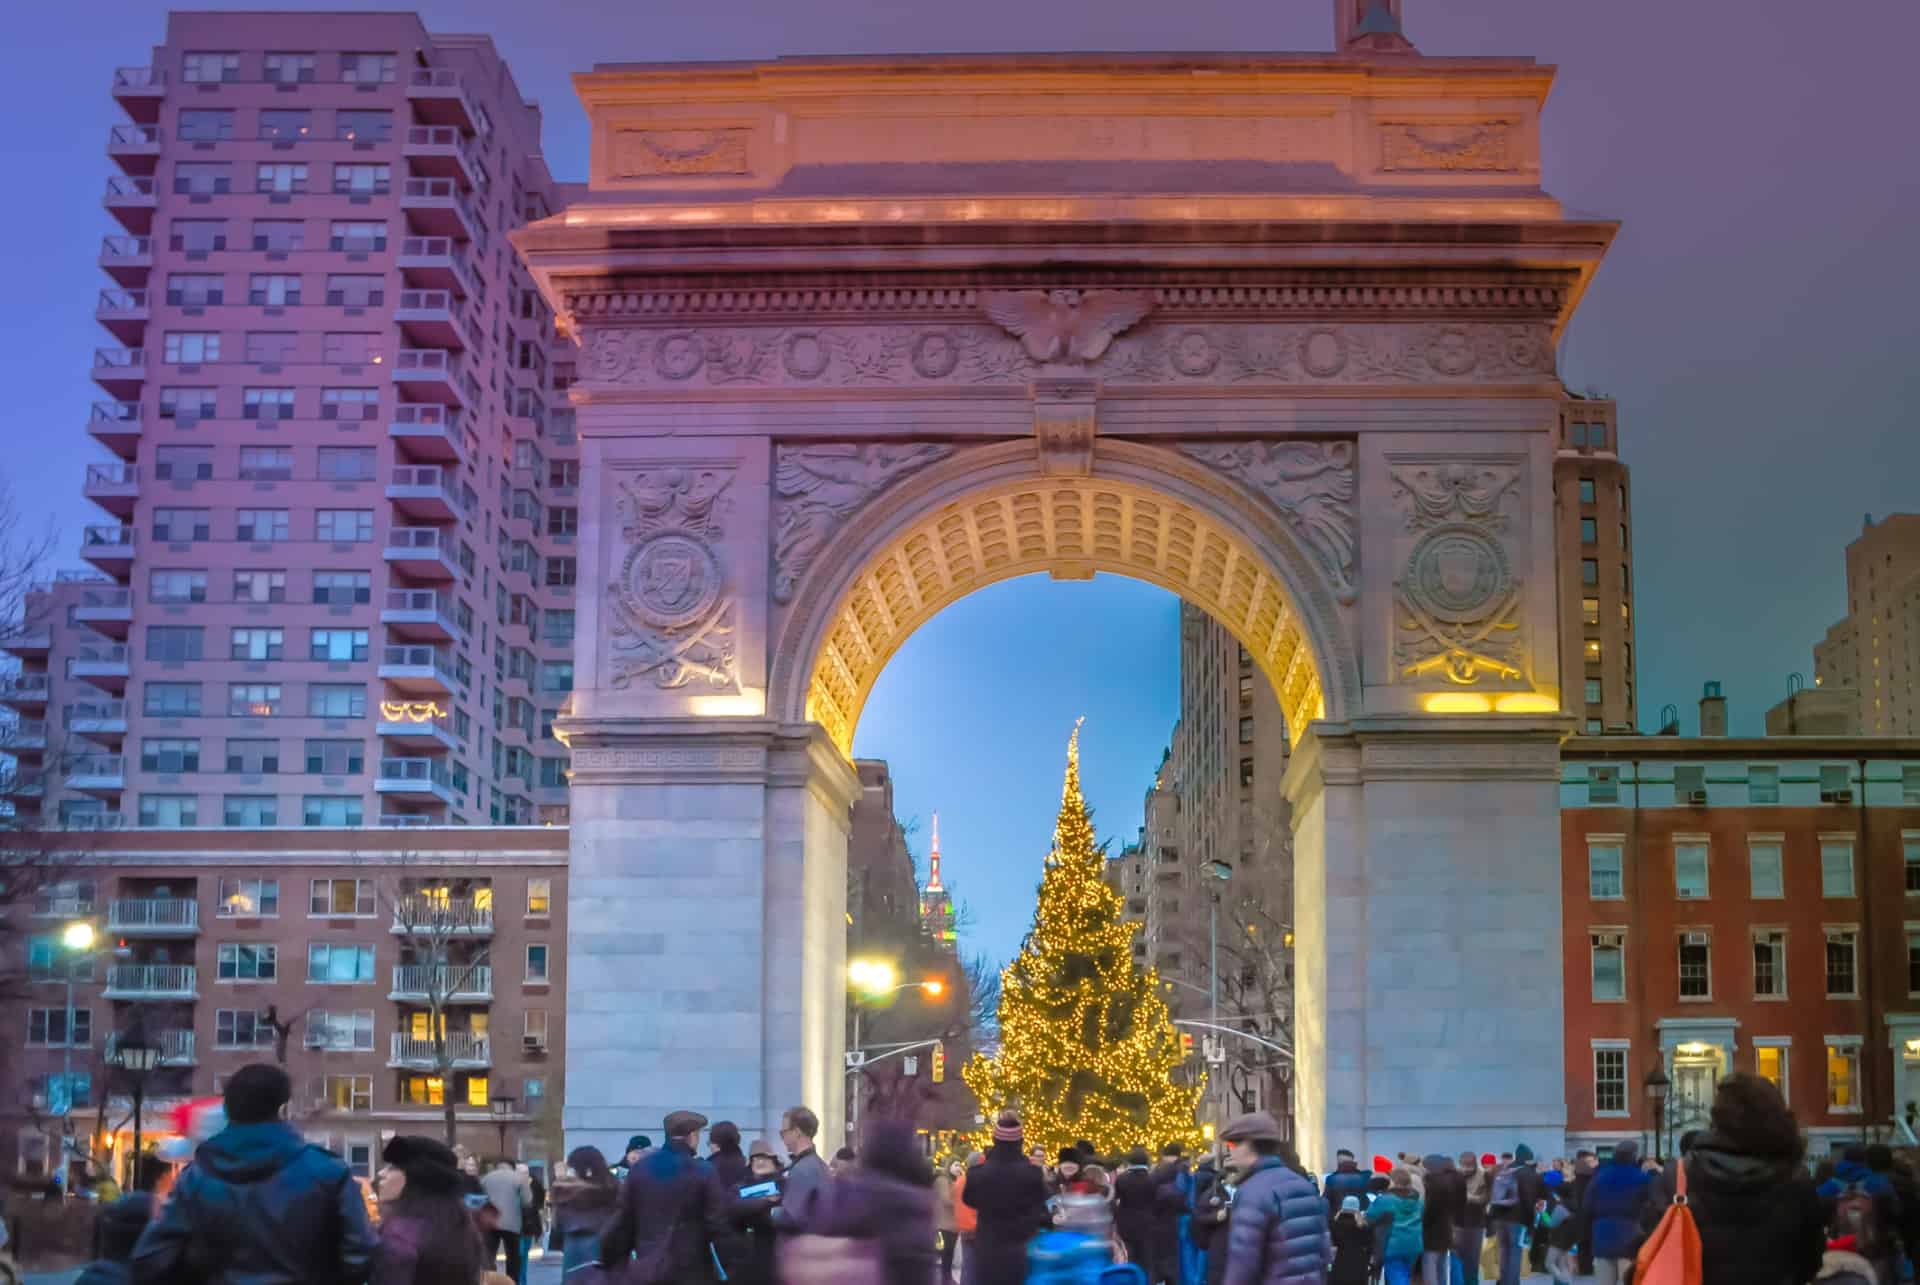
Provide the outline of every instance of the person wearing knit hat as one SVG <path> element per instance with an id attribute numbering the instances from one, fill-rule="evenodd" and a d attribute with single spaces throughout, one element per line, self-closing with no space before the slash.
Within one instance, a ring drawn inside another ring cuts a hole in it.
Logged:
<path id="1" fill-rule="evenodd" d="M 1154 1245 L 1154 1219 L 1158 1204 L 1158 1188 L 1149 1170 L 1150 1158 L 1145 1148 L 1136 1146 L 1127 1153 L 1125 1166 L 1113 1177 L 1113 1226 L 1115 1234 L 1125 1247 L 1128 1262 L 1138 1265 L 1151 1276 Z"/>
<path id="2" fill-rule="evenodd" d="M 378 1261 L 380 1280 L 413 1281 L 417 1269 L 429 1275 L 442 1271 L 470 1280 L 490 1261 L 484 1238 L 463 1204 L 463 1179 L 455 1153 L 442 1143 L 426 1136 L 402 1135 L 391 1138 L 382 1151 L 384 1166 L 374 1182 L 381 1208 Z"/>
<path id="3" fill-rule="evenodd" d="M 1030 1164 L 1023 1152 L 1024 1132 L 1019 1116 L 1009 1109 L 998 1113 L 992 1131 L 993 1142 L 984 1161 L 966 1173 L 960 1201 L 979 1216 L 970 1249 L 975 1269 L 967 1274 L 971 1285 L 1023 1285 L 1027 1274 L 1026 1250 L 1029 1239 L 1052 1226 L 1044 1171 Z"/>
<path id="4" fill-rule="evenodd" d="M 1512 1162 L 1496 1170 L 1493 1179 L 1489 1215 L 1499 1246 L 1499 1285 L 1518 1285 L 1523 1274 L 1527 1250 L 1522 1241 L 1545 1194 L 1545 1187 L 1533 1163 L 1533 1151 L 1526 1143 L 1520 1143 L 1514 1149 Z"/>
<path id="5" fill-rule="evenodd" d="M 1078 1152 L 1073 1147 L 1064 1147 L 1059 1150 L 1053 1174 L 1053 1184 L 1056 1192 L 1066 1192 L 1072 1190 L 1077 1184 L 1083 1166 Z"/>
<path id="6" fill-rule="evenodd" d="M 1334 1218 L 1331 1229 L 1334 1257 L 1329 1281 L 1331 1285 L 1367 1285 L 1371 1276 L 1376 1238 L 1365 1217 L 1363 1199 L 1358 1194 L 1341 1197 L 1341 1206 Z"/>

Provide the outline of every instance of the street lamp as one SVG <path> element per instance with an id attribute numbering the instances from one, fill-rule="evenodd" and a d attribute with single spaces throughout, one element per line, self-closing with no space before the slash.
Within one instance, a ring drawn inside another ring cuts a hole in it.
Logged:
<path id="1" fill-rule="evenodd" d="M 516 1100 L 514 1096 L 490 1094 L 489 1101 L 498 1132 L 499 1142 L 499 1153 L 502 1158 L 507 1158 L 506 1137 L 506 1128 Z"/>
<path id="2" fill-rule="evenodd" d="M 919 990 L 931 1001 L 945 997 L 946 985 L 942 978 L 930 977 L 919 981 L 899 982 L 899 967 L 891 960 L 866 957 L 848 961 L 847 975 L 853 994 L 851 1021 L 851 1043 L 847 1068 L 850 1088 L 847 1127 L 849 1135 L 856 1134 L 860 1094 L 852 1087 L 863 1060 L 854 1057 L 861 1049 L 862 1000 L 874 1002 L 904 991 Z"/>
<path id="3" fill-rule="evenodd" d="M 1657 1159 L 1664 1160 L 1664 1138 L 1663 1134 L 1667 1102 L 1671 1088 L 1671 1081 L 1661 1064 L 1656 1063 L 1642 1084 L 1653 1114 L 1655 1154 Z"/>
<path id="4" fill-rule="evenodd" d="M 1214 887 L 1210 892 L 1210 963 L 1209 992 L 1210 1010 L 1209 1021 L 1216 1029 L 1219 1024 L 1218 967 L 1218 909 L 1220 902 L 1220 890 Z M 1206 864 L 1203 877 L 1224 884 L 1231 879 L 1233 870 L 1229 862 L 1214 860 Z M 1223 1097 L 1210 1075 L 1208 1091 L 1214 1102 L 1215 1124 L 1219 1124 L 1220 1107 Z M 1217 1043 L 1217 1033 L 1207 1037 Z"/>
<path id="5" fill-rule="evenodd" d="M 116 1040 L 114 1061 L 130 1077 L 133 1102 L 133 1140 L 129 1190 L 140 1191 L 142 1152 L 142 1115 L 147 1078 L 158 1064 L 161 1053 L 160 1047 L 147 1042 L 140 1027 L 136 1026 L 134 1030 Z"/>
<path id="6" fill-rule="evenodd" d="M 61 933 L 60 944 L 65 956 L 65 1029 L 64 1033 L 62 1086 L 59 1099 L 66 1122 L 62 1137 L 62 1192 L 71 1194 L 71 1164 L 72 1052 L 75 1022 L 74 973 L 78 960 L 90 954 L 95 947 L 97 936 L 94 926 L 90 921 L 78 920 L 67 924 Z"/>

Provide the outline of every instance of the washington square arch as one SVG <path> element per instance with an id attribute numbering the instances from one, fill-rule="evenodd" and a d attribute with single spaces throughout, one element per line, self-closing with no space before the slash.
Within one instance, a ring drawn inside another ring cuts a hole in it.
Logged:
<path id="1" fill-rule="evenodd" d="M 968 592 L 1018 574 L 1136 576 L 1195 602 L 1232 630 L 1273 680 L 1294 742 L 1286 780 L 1296 869 L 1296 1116 L 1303 1153 L 1448 1151 L 1521 1138 L 1554 1155 L 1564 1127 L 1557 791 L 1562 711 L 1551 474 L 1562 399 L 1555 347 L 1616 228 L 1570 216 L 1541 188 L 1539 118 L 1554 72 L 1527 59 L 1425 57 L 1387 27 L 1328 54 L 902 56 L 600 67 L 575 80 L 592 125 L 591 183 L 571 207 L 515 236 L 580 352 L 574 396 L 583 454 L 575 696 L 562 726 L 573 750 L 566 1133 L 610 1148 L 683 1106 L 772 1137 L 783 1107 L 813 1105 L 830 1139 L 842 1128 L 845 870 L 853 732 L 878 673 L 913 630 Z"/>

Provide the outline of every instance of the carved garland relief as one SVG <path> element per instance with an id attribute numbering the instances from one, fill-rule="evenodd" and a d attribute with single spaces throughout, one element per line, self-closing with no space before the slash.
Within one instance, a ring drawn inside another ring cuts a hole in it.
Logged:
<path id="1" fill-rule="evenodd" d="M 1509 172 L 1521 168 L 1514 143 L 1515 123 L 1506 119 L 1456 122 L 1386 122 L 1381 127 L 1381 168 L 1386 171 L 1415 173 L 1476 172 Z"/>
<path id="2" fill-rule="evenodd" d="M 1418 681 L 1436 677 L 1457 685 L 1523 681 L 1528 652 L 1520 618 L 1522 580 L 1515 572 L 1505 539 L 1509 526 L 1508 509 L 1518 504 L 1520 464 L 1503 460 L 1403 461 L 1396 461 L 1390 472 L 1411 544 L 1396 584 L 1395 663 L 1402 678 Z"/>
<path id="3" fill-rule="evenodd" d="M 615 179 L 690 176 L 740 176 L 750 174 L 749 145 L 751 130 L 743 127 L 716 128 L 672 128 L 616 129 L 610 140 L 610 176 Z"/>
<path id="4" fill-rule="evenodd" d="M 621 690 L 643 680 L 661 689 L 676 689 L 697 681 L 714 690 L 733 692 L 739 688 L 734 639 L 734 609 L 721 539 L 731 503 L 732 464 L 662 464 L 642 466 L 618 480 L 614 507 L 626 551 L 608 588 L 611 609 L 611 686 Z"/>

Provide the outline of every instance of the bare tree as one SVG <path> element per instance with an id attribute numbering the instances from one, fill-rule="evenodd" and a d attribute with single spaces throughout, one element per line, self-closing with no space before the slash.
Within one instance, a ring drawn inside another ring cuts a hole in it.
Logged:
<path id="1" fill-rule="evenodd" d="M 44 611 L 30 611 L 30 598 L 42 582 L 47 563 L 55 548 L 56 530 L 51 521 L 37 534 L 30 533 L 9 481 L 0 476 L 0 643 L 8 642 L 45 624 Z"/>

